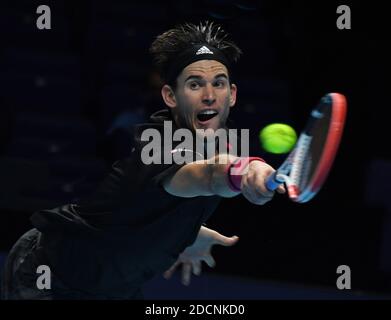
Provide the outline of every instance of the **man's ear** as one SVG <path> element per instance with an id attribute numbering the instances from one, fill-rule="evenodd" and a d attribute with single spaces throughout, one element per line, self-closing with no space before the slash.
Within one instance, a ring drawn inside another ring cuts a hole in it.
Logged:
<path id="1" fill-rule="evenodd" d="M 161 94 L 164 101 L 167 106 L 171 108 L 175 108 L 177 105 L 177 104 L 174 91 L 173 90 L 169 85 L 165 84 L 162 88 L 161 90 Z"/>
<path id="2" fill-rule="evenodd" d="M 228 106 L 232 107 L 234 106 L 236 102 L 237 92 L 237 86 L 235 84 L 231 84 L 231 88 L 230 105 Z"/>

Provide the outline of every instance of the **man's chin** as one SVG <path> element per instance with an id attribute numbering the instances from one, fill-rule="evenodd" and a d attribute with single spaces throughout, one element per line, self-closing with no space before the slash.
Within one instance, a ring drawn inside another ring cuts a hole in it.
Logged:
<path id="1" fill-rule="evenodd" d="M 219 119 L 215 118 L 212 119 L 206 122 L 202 122 L 198 121 L 195 123 L 195 128 L 200 130 L 207 131 L 215 131 L 221 128 Z"/>

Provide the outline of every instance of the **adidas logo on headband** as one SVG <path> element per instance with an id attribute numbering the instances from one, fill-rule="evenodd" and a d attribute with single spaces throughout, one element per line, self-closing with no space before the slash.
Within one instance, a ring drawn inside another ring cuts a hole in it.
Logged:
<path id="1" fill-rule="evenodd" d="M 202 46 L 196 53 L 196 55 L 205 54 L 213 54 L 213 52 L 205 46 Z"/>
<path id="2" fill-rule="evenodd" d="M 189 48 L 186 49 L 181 52 L 174 59 L 170 60 L 164 75 L 165 81 L 170 82 L 175 80 L 176 78 L 185 67 L 197 61 L 204 60 L 214 60 L 224 65 L 230 70 L 230 61 L 225 55 L 223 51 L 218 48 L 209 45 L 205 43 L 201 43 L 199 44 L 190 44 Z"/>

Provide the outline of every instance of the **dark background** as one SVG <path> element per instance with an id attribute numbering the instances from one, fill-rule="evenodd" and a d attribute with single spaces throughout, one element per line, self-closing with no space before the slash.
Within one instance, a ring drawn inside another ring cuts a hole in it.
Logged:
<path id="1" fill-rule="evenodd" d="M 34 211 L 74 201 L 92 191 L 114 160 L 130 153 L 129 128 L 163 106 L 159 93 L 159 81 L 153 69 L 148 47 L 157 35 L 179 23 L 210 19 L 222 24 L 245 54 L 235 70 L 235 80 L 239 88 L 237 105 L 232 111 L 232 119 L 237 127 L 250 128 L 252 154 L 261 156 L 277 167 L 286 156 L 266 154 L 261 148 L 257 136 L 260 129 L 270 122 L 286 122 L 300 132 L 310 110 L 326 92 L 339 92 L 345 94 L 349 104 L 347 122 L 340 150 L 330 175 L 321 192 L 308 204 L 291 203 L 285 195 L 277 195 L 274 201 L 262 207 L 252 205 L 241 197 L 225 200 L 207 224 L 226 235 L 239 235 L 241 239 L 233 248 L 214 248 L 217 264 L 214 273 L 335 287 L 336 270 L 339 265 L 349 265 L 352 271 L 352 288 L 371 292 L 391 292 L 391 219 L 388 181 L 391 175 L 387 110 L 388 104 L 386 83 L 388 55 L 385 47 L 387 29 L 386 10 L 373 2 L 289 2 L 230 0 L 143 1 L 139 3 L 122 0 L 108 1 L 1 1 L 0 14 L 0 251 L 6 253 L 21 234 L 31 227 L 28 218 Z M 351 6 L 352 30 L 338 30 L 336 7 L 342 4 Z M 52 30 L 37 30 L 37 7 L 42 4 L 50 5 Z"/>

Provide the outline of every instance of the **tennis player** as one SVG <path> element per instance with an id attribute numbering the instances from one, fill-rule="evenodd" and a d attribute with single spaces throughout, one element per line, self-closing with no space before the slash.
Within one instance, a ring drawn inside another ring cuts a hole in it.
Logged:
<path id="1" fill-rule="evenodd" d="M 199 153 L 188 148 L 179 152 L 192 153 L 194 161 L 144 164 L 143 151 L 148 142 L 141 138 L 146 129 L 155 129 L 163 134 L 164 124 L 171 123 L 174 131 L 186 128 L 197 136 L 200 129 L 208 132 L 226 128 L 226 123 L 230 110 L 236 103 L 237 87 L 231 80 L 232 66 L 239 58 L 241 51 L 229 38 L 220 26 L 208 22 L 197 25 L 191 24 L 181 25 L 158 36 L 151 46 L 150 51 L 165 83 L 161 90 L 161 95 L 167 108 L 152 115 L 149 123 L 140 125 L 134 136 L 136 145 L 130 157 L 114 163 L 111 171 L 92 196 L 79 202 L 33 213 L 31 220 L 34 228 L 21 237 L 10 251 L 5 267 L 2 288 L 3 299 L 142 299 L 142 285 L 157 274 L 163 273 L 168 279 L 179 265 L 183 265 L 182 279 L 185 284 L 189 283 L 191 273 L 200 274 L 202 260 L 213 268 L 214 260 L 210 253 L 211 247 L 215 244 L 230 246 L 237 242 L 238 237 L 226 237 L 203 225 L 215 210 L 222 198 L 234 197 L 241 194 L 253 204 L 262 205 L 271 200 L 274 193 L 265 189 L 265 179 L 275 170 L 260 158 L 236 156 L 228 153 L 218 153 L 211 157 L 199 158 Z M 50 278 L 45 282 L 44 274 L 37 272 L 40 266 L 46 266 L 50 271 Z M 170 141 L 173 153 L 178 152 L 178 142 Z M 165 136 L 162 140 L 162 147 L 168 142 Z M 285 190 L 281 185 L 277 190 L 282 194 Z"/>

